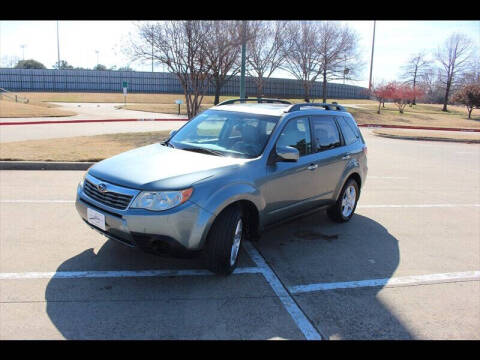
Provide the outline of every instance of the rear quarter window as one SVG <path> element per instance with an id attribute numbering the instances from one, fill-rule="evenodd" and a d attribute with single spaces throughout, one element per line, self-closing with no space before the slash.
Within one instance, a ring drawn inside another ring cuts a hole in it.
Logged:
<path id="1" fill-rule="evenodd" d="M 357 135 L 359 137 L 361 137 L 360 130 L 356 122 L 353 118 L 344 116 L 344 120 L 345 119 L 347 123 L 354 131 Z"/>
<path id="2" fill-rule="evenodd" d="M 353 120 L 347 117 L 339 116 L 338 115 L 337 119 L 340 125 L 341 130 L 345 141 L 345 145 L 349 145 L 354 143 L 359 140 L 360 136 L 358 129 L 355 124 L 351 124 Z"/>

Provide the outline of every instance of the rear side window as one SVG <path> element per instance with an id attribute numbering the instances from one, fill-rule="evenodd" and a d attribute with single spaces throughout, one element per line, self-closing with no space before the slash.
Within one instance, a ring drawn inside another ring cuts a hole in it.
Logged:
<path id="1" fill-rule="evenodd" d="M 348 118 L 342 117 L 337 117 L 337 119 L 339 123 L 344 137 L 345 142 L 346 146 L 356 142 L 359 138 L 359 136 L 355 125 L 351 126 L 353 125 L 347 121 Z"/>
<path id="2" fill-rule="evenodd" d="M 315 139 L 315 152 L 322 151 L 334 148 L 341 145 L 338 129 L 332 116 L 313 116 L 312 119 L 313 132 Z"/>

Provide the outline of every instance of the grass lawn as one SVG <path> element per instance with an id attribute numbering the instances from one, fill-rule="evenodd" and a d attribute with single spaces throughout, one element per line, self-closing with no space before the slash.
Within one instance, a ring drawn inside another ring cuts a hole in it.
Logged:
<path id="1" fill-rule="evenodd" d="M 132 133 L 125 133 L 89 136 L 74 137 L 53 139 L 24 141 L 3 143 L 0 144 L 0 160 L 23 161 L 82 161 L 86 162 L 95 161 L 99 161 L 125 151 L 142 146 L 160 142 L 166 139 L 169 135 L 169 131 L 158 131 L 156 132 Z"/>
<path id="2" fill-rule="evenodd" d="M 120 103 L 124 102 L 123 94 L 121 92 L 117 93 L 99 93 L 77 92 L 20 92 L 15 93 L 30 100 L 30 102 L 93 102 Z M 185 103 L 184 94 L 145 94 L 129 93 L 126 99 L 127 103 L 163 104 L 170 104 L 175 105 L 175 100 L 182 99 Z M 335 101 L 343 103 L 352 103 L 357 104 L 370 103 L 374 103 L 373 101 L 364 99 L 346 99 L 340 100 L 332 99 L 328 99 L 327 102 Z M 202 104 L 213 104 L 214 100 L 214 96 L 204 96 Z M 230 99 L 237 98 L 237 96 L 221 96 L 219 101 L 224 101 Z M 303 102 L 303 99 L 286 99 L 292 102 Z M 322 99 L 313 99 L 318 103 Z"/>
<path id="3" fill-rule="evenodd" d="M 381 114 L 377 114 L 378 104 L 369 104 L 361 105 L 362 108 L 348 108 L 348 110 L 355 118 L 359 124 L 374 124 L 395 125 L 418 126 L 445 127 L 450 127 L 480 129 L 480 109 L 475 109 L 472 113 L 472 118 L 468 120 L 468 114 L 465 107 L 448 105 L 449 112 L 445 112 L 441 111 L 443 105 L 437 104 L 419 104 L 411 107 L 407 106 L 402 114 L 400 114 L 397 107 L 391 103 L 386 103 L 385 108 L 381 108 Z"/>
<path id="4" fill-rule="evenodd" d="M 44 103 L 30 103 L 26 104 L 18 102 L 7 100 L 0 100 L 0 118 L 11 117 L 47 117 L 64 116 L 68 116 L 75 115 L 74 112 L 58 109 L 56 105 Z"/>
<path id="5" fill-rule="evenodd" d="M 16 94 L 18 94 L 32 101 L 45 102 L 75 102 L 86 103 L 90 102 L 99 103 L 123 103 L 124 101 L 123 93 L 104 93 L 74 92 L 21 92 Z M 175 105 L 175 100 L 179 99 L 185 101 L 184 94 L 148 94 L 128 93 L 126 99 L 127 103 L 156 104 L 170 104 Z M 205 96 L 202 103 L 213 104 L 214 98 L 213 96 Z M 220 100 L 222 101 L 235 97 L 221 97 Z"/>
<path id="6" fill-rule="evenodd" d="M 377 114 L 378 103 L 372 100 L 360 99 L 327 99 L 328 102 L 336 101 L 340 104 L 358 104 L 359 108 L 347 108 L 353 114 L 359 124 L 374 124 L 420 126 L 445 127 L 480 128 L 480 109 L 475 109 L 472 113 L 472 119 L 468 119 L 465 107 L 450 105 L 447 113 L 441 111 L 442 104 L 419 104 L 412 107 L 406 106 L 404 114 L 400 114 L 396 106 L 391 103 L 385 103 L 386 107 L 381 109 L 381 114 Z M 29 99 L 30 103 L 4 106 L 0 107 L 0 117 L 55 116 L 65 115 L 56 110 L 47 102 L 123 102 L 123 93 L 36 93 L 24 92 L 18 94 Z M 178 110 L 175 100 L 180 99 L 184 100 L 183 94 L 127 94 L 127 105 L 119 105 L 119 107 L 131 110 L 173 114 L 177 114 Z M 213 105 L 214 96 L 204 96 L 201 109 L 205 110 Z M 186 115 L 186 105 L 182 104 L 180 110 L 181 114 Z M 288 99 L 294 103 L 304 102 L 302 99 Z M 220 101 L 235 98 L 221 96 Z M 33 106 L 42 106 L 48 108 L 40 109 L 34 108 Z M 317 102 L 322 99 L 312 99 Z M 11 108 L 8 112 L 7 107 Z"/>
<path id="7" fill-rule="evenodd" d="M 172 114 L 178 114 L 178 105 L 171 103 L 136 103 L 134 104 L 120 105 L 119 108 L 124 108 L 124 109 L 140 111 L 153 112 Z M 327 102 L 337 101 L 338 103 L 349 104 L 361 104 L 362 106 L 365 104 L 374 104 L 374 102 L 370 100 L 360 99 L 346 99 L 342 100 L 336 99 L 328 99 Z M 203 101 L 202 100 L 201 111 L 205 110 L 213 106 L 214 97 L 205 97 Z M 182 104 L 180 107 L 180 115 L 187 115 L 186 105 Z M 301 99 L 286 99 L 294 103 L 300 103 L 304 101 Z M 219 101 L 224 101 L 235 97 L 221 97 Z M 315 102 L 321 102 L 321 99 L 316 99 Z"/>

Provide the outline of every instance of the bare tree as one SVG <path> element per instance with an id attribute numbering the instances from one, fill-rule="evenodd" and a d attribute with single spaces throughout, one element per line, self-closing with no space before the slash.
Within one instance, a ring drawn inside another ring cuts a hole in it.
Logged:
<path id="1" fill-rule="evenodd" d="M 454 33 L 444 43 L 443 47 L 439 47 L 436 53 L 436 58 L 440 64 L 442 78 L 442 82 L 445 88 L 442 111 L 446 111 L 450 93 L 455 84 L 458 74 L 464 71 L 470 60 L 472 44 L 471 40 L 467 36 L 458 33 Z"/>
<path id="2" fill-rule="evenodd" d="M 430 64 L 428 60 L 426 60 L 424 51 L 419 53 L 412 55 L 407 62 L 402 68 L 401 80 L 405 80 L 405 83 L 412 86 L 414 95 L 416 90 L 417 84 L 428 72 L 430 69 Z M 413 97 L 411 105 L 416 105 L 416 100 L 415 96 Z"/>
<path id="3" fill-rule="evenodd" d="M 15 56 L 2 56 L 1 62 L 0 64 L 0 68 L 1 66 L 2 68 L 1 64 L 5 64 L 3 67 L 8 68 L 14 68 L 17 63 L 21 60 L 19 57 Z"/>
<path id="4" fill-rule="evenodd" d="M 348 70 L 350 78 L 353 78 L 360 70 L 364 64 L 360 61 L 358 39 L 358 34 L 347 26 L 338 22 L 324 21 L 319 24 L 318 31 L 319 31 L 317 48 L 321 68 L 321 72 L 323 80 L 323 102 L 327 101 L 327 81 L 336 80 L 344 78 L 347 62 L 349 65 Z"/>
<path id="5" fill-rule="evenodd" d="M 133 57 L 142 60 L 153 58 L 160 63 L 165 65 L 169 70 L 177 76 L 183 88 L 186 101 L 188 118 L 194 117 L 199 111 L 201 103 L 208 85 L 211 74 L 211 64 L 206 55 L 208 48 L 208 38 L 211 34 L 211 22 L 192 20 L 185 21 L 168 21 L 153 23 L 143 23 L 138 26 L 137 39 L 132 40 L 130 49 Z"/>
<path id="6" fill-rule="evenodd" d="M 262 97 L 265 80 L 271 77 L 272 73 L 282 65 L 283 59 L 281 50 L 283 45 L 286 32 L 286 21 L 250 21 L 248 25 L 248 31 L 250 38 L 247 43 L 246 68 L 248 75 L 253 77 L 257 86 L 257 97 Z"/>
<path id="7" fill-rule="evenodd" d="M 423 89 L 425 94 L 424 101 L 428 103 L 443 103 L 443 90 L 440 81 L 441 77 L 439 68 L 432 66 L 423 73 L 422 77 L 418 79 L 417 86 Z"/>
<path id="8" fill-rule="evenodd" d="M 223 86 L 228 80 L 239 72 L 240 68 L 238 60 L 241 49 L 241 33 L 239 21 L 211 21 L 210 27 L 211 29 L 207 42 L 206 58 L 210 64 L 211 81 L 215 88 L 215 95 L 214 104 L 219 104 L 220 91 Z"/>
<path id="9" fill-rule="evenodd" d="M 306 102 L 310 102 L 310 97 L 311 89 L 322 70 L 320 60 L 320 55 L 318 49 L 319 37 L 319 26 L 318 22 L 304 21 L 296 21 L 287 23 L 284 43 L 283 41 L 281 51 L 284 61 L 281 67 L 303 83 L 304 91 L 304 98 Z"/>
<path id="10" fill-rule="evenodd" d="M 476 84 L 480 84 L 480 58 L 474 58 L 470 63 L 468 67 L 460 76 L 458 83 L 463 86 L 466 85 Z"/>

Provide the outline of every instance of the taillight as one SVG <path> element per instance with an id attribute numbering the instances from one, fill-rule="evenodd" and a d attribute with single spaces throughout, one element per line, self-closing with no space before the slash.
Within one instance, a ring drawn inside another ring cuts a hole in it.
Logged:
<path id="1" fill-rule="evenodd" d="M 366 156 L 368 151 L 368 150 L 367 146 L 364 146 L 363 150 L 365 154 Z"/>

